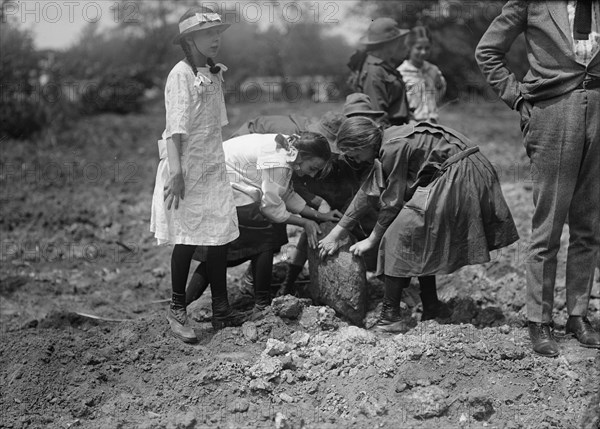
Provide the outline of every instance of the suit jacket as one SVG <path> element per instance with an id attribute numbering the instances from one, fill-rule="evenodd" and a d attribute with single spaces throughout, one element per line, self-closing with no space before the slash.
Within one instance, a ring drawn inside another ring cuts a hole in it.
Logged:
<path id="1" fill-rule="evenodd" d="M 577 62 L 573 50 L 573 38 L 570 30 L 567 9 L 567 1 L 519 1 L 511 0 L 506 3 L 501 13 L 491 24 L 477 46 L 475 56 L 481 70 L 488 82 L 506 104 L 513 108 L 520 96 L 532 102 L 558 96 L 573 90 L 588 76 L 600 79 L 600 56 L 597 52 L 588 65 Z M 515 76 L 506 65 L 505 56 L 513 42 L 520 33 L 524 33 L 526 44 L 529 69 L 522 82 L 518 81 Z"/>

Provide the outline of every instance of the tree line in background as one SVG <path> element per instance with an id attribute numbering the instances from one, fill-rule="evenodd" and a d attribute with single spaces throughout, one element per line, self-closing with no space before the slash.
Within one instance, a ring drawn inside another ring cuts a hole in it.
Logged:
<path id="1" fill-rule="evenodd" d="M 127 113 L 141 110 L 149 91 L 161 96 L 168 72 L 182 57 L 181 49 L 171 43 L 177 31 L 177 18 L 195 1 L 161 2 L 121 0 L 114 14 L 123 18 L 110 31 L 90 22 L 75 43 L 63 52 L 35 51 L 32 34 L 4 14 L 5 5 L 11 0 L 3 0 L 0 12 L 0 36 L 2 103 L 0 110 L 1 133 L 16 137 L 25 137 L 51 124 L 61 126 L 78 115 L 105 112 Z M 346 64 L 355 47 L 349 45 L 343 37 L 329 34 L 332 24 L 317 22 L 307 12 L 304 19 L 294 23 L 281 19 L 264 27 L 248 22 L 241 15 L 226 34 L 217 60 L 227 65 L 226 92 L 231 102 L 240 101 L 239 92 L 243 83 L 262 77 L 274 78 L 289 84 L 302 77 L 321 76 L 328 80 L 335 96 L 343 97 L 350 91 L 344 86 L 348 71 Z M 435 37 L 431 61 L 439 66 L 448 81 L 448 99 L 459 98 L 464 94 L 482 94 L 487 87 L 477 68 L 473 55 L 476 44 L 491 21 L 500 11 L 504 1 L 483 2 L 434 0 L 416 1 L 361 1 L 348 13 L 373 18 L 384 16 L 394 17 L 405 29 L 419 24 L 428 26 Z M 509 59 L 524 73 L 526 66 L 523 44 L 517 43 Z M 274 1 L 273 8 L 281 7 Z M 311 4 L 297 3 L 304 7 Z"/>

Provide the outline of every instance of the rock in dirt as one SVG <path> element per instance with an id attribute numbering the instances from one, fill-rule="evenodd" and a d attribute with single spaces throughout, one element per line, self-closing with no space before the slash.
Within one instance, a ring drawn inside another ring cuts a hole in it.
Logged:
<path id="1" fill-rule="evenodd" d="M 248 400 L 242 398 L 236 401 L 233 407 L 233 412 L 238 413 L 243 413 L 248 411 L 250 405 Z"/>
<path id="2" fill-rule="evenodd" d="M 470 323 L 476 317 L 478 309 L 474 301 L 470 298 L 460 298 L 454 301 L 452 314 L 450 320 L 452 324 Z"/>
<path id="3" fill-rule="evenodd" d="M 255 380 L 251 380 L 249 384 L 249 386 L 250 390 L 254 391 L 258 391 L 271 392 L 272 390 L 272 385 L 269 383 L 261 379 L 257 379 Z"/>
<path id="4" fill-rule="evenodd" d="M 443 389 L 437 386 L 428 386 L 426 387 L 417 387 L 412 390 L 409 399 L 411 403 L 411 407 L 410 409 L 414 418 L 419 419 L 425 419 L 442 416 L 446 412 L 448 405 L 446 400 L 447 394 Z"/>
<path id="5" fill-rule="evenodd" d="M 285 296 L 278 297 L 274 299 L 271 304 L 274 314 L 281 317 L 292 319 L 297 319 L 301 312 L 303 308 L 311 304 L 311 299 L 300 299 L 291 295 L 283 295 Z"/>
<path id="6" fill-rule="evenodd" d="M 268 356 L 263 354 L 255 364 L 248 370 L 250 374 L 253 378 L 262 378 L 268 381 L 271 380 L 279 375 L 283 368 L 283 365 L 279 359 Z"/>
<path id="7" fill-rule="evenodd" d="M 258 332 L 256 324 L 250 321 L 249 321 L 242 323 L 241 329 L 244 336 L 247 340 L 253 342 L 257 341 L 258 337 Z"/>
<path id="8" fill-rule="evenodd" d="M 267 341 L 266 347 L 263 353 L 269 356 L 277 356 L 282 355 L 290 351 L 290 347 L 285 343 L 276 339 L 270 338 Z"/>
<path id="9" fill-rule="evenodd" d="M 192 429 L 196 427 L 197 422 L 196 418 L 192 412 L 189 412 L 182 415 L 174 417 L 167 425 L 167 429 Z"/>
<path id="10" fill-rule="evenodd" d="M 311 330 L 334 330 L 338 328 L 339 324 L 334 310 L 326 306 L 310 306 L 303 309 L 299 322 L 302 327 Z"/>
<path id="11" fill-rule="evenodd" d="M 505 317 L 502 311 L 499 307 L 487 307 L 480 312 L 476 317 L 474 322 L 476 326 L 491 327 L 497 327 L 503 325 L 505 322 Z"/>
<path id="12" fill-rule="evenodd" d="M 308 254 L 310 277 L 309 293 L 315 302 L 329 306 L 355 324 L 361 326 L 366 313 L 367 303 L 367 290 L 366 271 L 363 261 L 349 252 L 349 247 L 357 241 L 352 235 L 347 243 L 333 256 L 322 262 L 318 255 L 318 250 L 309 249 Z M 323 234 L 318 238 L 324 238 L 335 225 L 330 222 L 319 224 Z"/>
<path id="13" fill-rule="evenodd" d="M 283 414 L 279 412 L 278 411 L 275 417 L 275 428 L 278 429 L 291 429 L 291 427 L 286 416 Z"/>
<path id="14" fill-rule="evenodd" d="M 488 396 L 481 392 L 476 393 L 472 393 L 468 400 L 469 410 L 471 415 L 475 420 L 480 421 L 488 420 L 494 412 L 493 402 Z"/>
<path id="15" fill-rule="evenodd" d="M 310 338 L 310 334 L 309 334 L 305 332 L 297 331 L 296 331 L 291 334 L 290 338 L 290 342 L 296 347 L 302 347 L 306 346 L 309 342 Z"/>
<path id="16" fill-rule="evenodd" d="M 354 326 L 348 326 L 340 329 L 337 336 L 340 341 L 351 342 L 361 344 L 375 344 L 377 337 L 373 333 L 361 328 Z"/>

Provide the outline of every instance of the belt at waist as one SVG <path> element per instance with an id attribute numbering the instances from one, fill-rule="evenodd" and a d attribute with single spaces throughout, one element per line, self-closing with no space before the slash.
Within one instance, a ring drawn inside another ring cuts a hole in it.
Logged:
<path id="1" fill-rule="evenodd" d="M 576 89 L 595 89 L 600 88 L 600 78 L 592 78 L 590 79 L 586 79 L 579 84 Z"/>

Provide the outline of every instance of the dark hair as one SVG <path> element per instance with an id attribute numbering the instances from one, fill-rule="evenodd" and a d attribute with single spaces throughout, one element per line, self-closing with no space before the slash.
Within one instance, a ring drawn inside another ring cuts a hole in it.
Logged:
<path id="1" fill-rule="evenodd" d="M 410 49 L 414 46 L 418 39 L 427 38 L 431 44 L 432 38 L 430 31 L 426 27 L 422 26 L 414 26 L 410 31 L 406 38 L 405 42 L 405 46 Z"/>
<path id="2" fill-rule="evenodd" d="M 280 134 L 276 135 L 276 141 L 278 146 L 288 150 L 293 146 L 303 158 L 319 158 L 325 160 L 326 162 L 330 160 L 332 153 L 327 139 L 321 134 L 309 131 L 303 131 L 298 134 L 293 134 L 287 139 Z"/>
<path id="3" fill-rule="evenodd" d="M 380 147 L 383 139 L 383 127 L 368 117 L 361 116 L 357 116 L 346 119 L 343 123 L 338 131 L 337 140 L 337 146 L 342 153 L 345 153 L 352 150 L 361 149 L 368 146 L 373 146 Z"/>
<path id="4" fill-rule="evenodd" d="M 196 64 L 194 63 L 190 48 L 186 40 L 191 40 L 191 32 L 190 35 L 183 36 L 180 41 L 180 45 L 184 53 L 187 60 L 190 64 L 195 76 L 198 73 Z M 180 18 L 179 23 L 193 16 L 197 13 L 213 13 L 214 11 L 212 8 L 202 5 L 188 9 Z M 207 58 L 207 64 L 209 67 L 209 71 L 214 74 L 218 74 L 221 70 L 221 68 L 215 64 L 213 58 Z"/>

